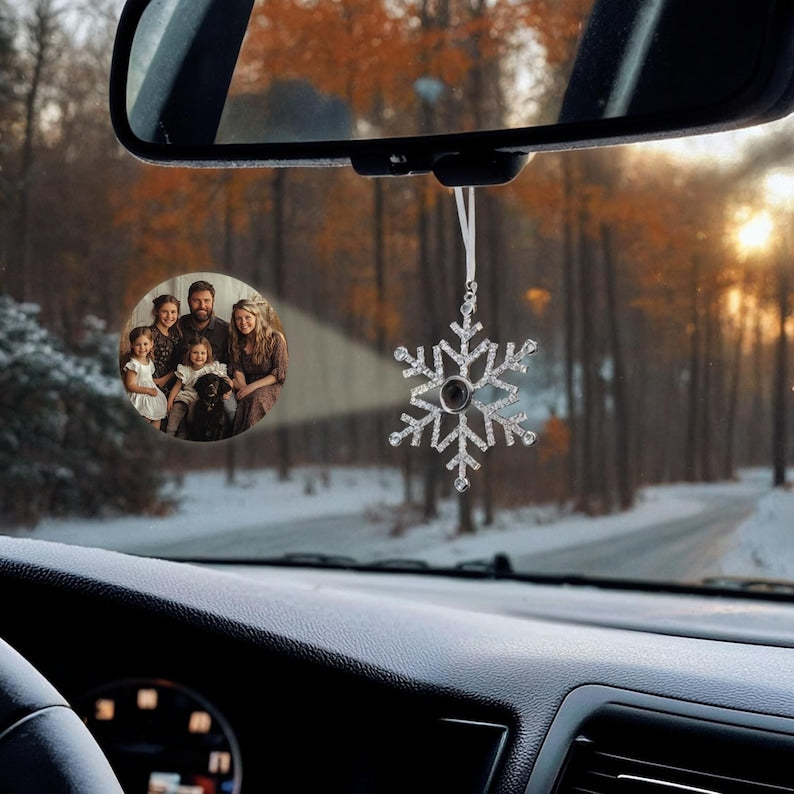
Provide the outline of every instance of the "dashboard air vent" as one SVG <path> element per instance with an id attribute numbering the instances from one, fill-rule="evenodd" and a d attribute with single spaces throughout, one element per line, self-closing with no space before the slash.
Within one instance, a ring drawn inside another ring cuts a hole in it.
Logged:
<path id="1" fill-rule="evenodd" d="M 790 762 L 794 754 L 794 736 L 746 727 L 610 704 L 601 708 L 584 722 L 572 743 L 556 784 L 554 794 L 794 794 L 794 783 L 790 771 Z"/>

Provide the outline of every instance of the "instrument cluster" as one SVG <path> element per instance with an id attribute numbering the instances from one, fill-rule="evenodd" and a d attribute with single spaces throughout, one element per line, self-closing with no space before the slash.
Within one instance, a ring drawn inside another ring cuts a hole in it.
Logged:
<path id="1" fill-rule="evenodd" d="M 242 768 L 239 745 L 230 724 L 221 712 L 200 693 L 173 681 L 149 678 L 132 678 L 112 682 L 87 692 L 73 704 L 104 751 L 127 794 L 239 794 L 241 790 Z"/>

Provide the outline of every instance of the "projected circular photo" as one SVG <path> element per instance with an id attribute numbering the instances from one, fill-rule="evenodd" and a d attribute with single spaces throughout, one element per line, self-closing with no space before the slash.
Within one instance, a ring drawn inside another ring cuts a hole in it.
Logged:
<path id="1" fill-rule="evenodd" d="M 131 405 L 153 427 L 173 438 L 197 442 L 218 441 L 239 435 L 257 424 L 272 410 L 282 391 L 288 368 L 287 337 L 276 313 L 265 296 L 243 282 L 222 274 L 201 272 L 173 277 L 150 290 L 135 307 L 120 338 L 120 368 L 122 380 Z"/>

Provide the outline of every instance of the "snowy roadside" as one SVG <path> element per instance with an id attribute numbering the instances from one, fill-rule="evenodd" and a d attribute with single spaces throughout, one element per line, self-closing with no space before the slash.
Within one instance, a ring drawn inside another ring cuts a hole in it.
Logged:
<path id="1" fill-rule="evenodd" d="M 794 491 L 771 490 L 768 470 L 743 471 L 740 481 L 710 484 L 678 484 L 649 487 L 640 492 L 635 509 L 623 513 L 596 518 L 562 514 L 550 507 L 534 507 L 501 512 L 494 523 L 469 536 L 455 535 L 456 500 L 442 503 L 440 517 L 431 522 L 400 529 L 397 519 L 402 491 L 399 472 L 384 469 L 350 468 L 333 469 L 324 482 L 316 469 L 296 469 L 290 481 L 280 482 L 273 470 L 240 472 L 233 484 L 227 485 L 222 471 L 187 474 L 178 494 L 180 504 L 173 514 L 162 517 L 128 517 L 112 520 L 45 520 L 33 530 L 17 529 L 9 534 L 90 546 L 97 545 L 122 551 L 151 543 L 153 550 L 162 538 L 189 538 L 196 541 L 196 554 L 200 554 L 202 537 L 217 533 L 219 527 L 261 526 L 263 534 L 288 532 L 291 522 L 346 516 L 366 516 L 362 533 L 360 559 L 419 558 L 433 564 L 448 565 L 467 560 L 492 557 L 494 553 L 521 554 L 548 551 L 642 529 L 658 523 L 694 515 L 718 498 L 757 498 L 755 513 L 739 528 L 720 567 L 725 574 L 794 577 Z"/>
<path id="2" fill-rule="evenodd" d="M 754 575 L 774 579 L 794 580 L 794 487 L 786 490 L 778 489 L 768 491 L 758 501 L 753 515 L 738 528 L 734 540 L 734 547 L 722 558 L 722 572 L 726 575 Z"/>
<path id="3" fill-rule="evenodd" d="M 763 521 L 765 543 L 773 547 L 779 536 L 787 534 L 783 527 L 794 527 L 794 492 L 772 492 L 770 473 L 765 470 L 744 471 L 738 481 L 706 484 L 676 484 L 648 487 L 639 493 L 635 507 L 627 512 L 592 518 L 577 514 L 561 514 L 547 507 L 534 507 L 501 512 L 492 527 L 483 527 L 473 536 L 454 535 L 454 505 L 444 505 L 442 518 L 432 523 L 416 526 L 381 546 L 367 545 L 367 551 L 378 550 L 382 556 L 415 556 L 432 564 L 450 565 L 466 560 L 491 558 L 497 551 L 513 556 L 547 552 L 646 529 L 651 526 L 692 516 L 704 511 L 717 500 L 746 498 L 751 501 L 758 499 L 755 513 L 737 529 L 735 545 L 730 547 L 730 563 L 721 565 L 725 573 L 749 574 L 747 552 L 739 544 L 758 535 L 756 524 Z M 789 568 L 794 579 L 794 545 L 786 553 L 791 559 Z M 769 509 L 769 499 L 777 494 L 781 497 Z"/>

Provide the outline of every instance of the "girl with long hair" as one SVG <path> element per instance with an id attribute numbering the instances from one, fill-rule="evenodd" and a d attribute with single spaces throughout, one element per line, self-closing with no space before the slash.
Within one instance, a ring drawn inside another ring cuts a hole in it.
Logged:
<path id="1" fill-rule="evenodd" d="M 127 355 L 127 360 L 123 367 L 124 385 L 131 402 L 138 412 L 153 425 L 159 427 L 167 412 L 167 402 L 165 396 L 155 384 L 153 377 L 154 367 L 153 356 L 154 344 L 151 329 L 146 326 L 140 326 L 133 329 L 129 334 L 130 349 Z"/>
<path id="2" fill-rule="evenodd" d="M 152 311 L 153 322 L 151 327 L 154 343 L 153 359 L 154 363 L 154 382 L 167 396 L 174 379 L 175 368 L 181 363 L 183 352 L 183 335 L 178 321 L 180 316 L 180 301 L 174 296 L 167 293 L 154 297 Z"/>

